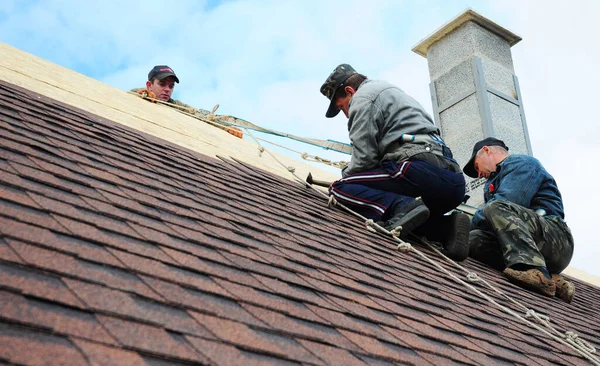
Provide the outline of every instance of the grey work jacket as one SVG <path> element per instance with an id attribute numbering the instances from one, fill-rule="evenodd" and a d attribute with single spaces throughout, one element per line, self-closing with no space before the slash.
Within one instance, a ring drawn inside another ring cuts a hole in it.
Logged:
<path id="1" fill-rule="evenodd" d="M 343 172 L 344 176 L 371 169 L 377 167 L 384 156 L 392 147 L 400 141 L 403 134 L 416 135 L 434 133 L 439 134 L 439 130 L 434 124 L 431 118 L 419 103 L 399 88 L 387 82 L 367 79 L 361 85 L 350 101 L 348 126 L 349 136 L 353 146 L 353 150 L 351 160 L 348 166 Z"/>

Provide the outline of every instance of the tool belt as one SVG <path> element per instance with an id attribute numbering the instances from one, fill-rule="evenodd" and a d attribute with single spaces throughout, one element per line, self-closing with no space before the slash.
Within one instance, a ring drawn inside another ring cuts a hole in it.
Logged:
<path id="1" fill-rule="evenodd" d="M 443 169 L 458 173 L 462 172 L 459 165 L 453 157 L 451 151 L 437 134 L 431 133 L 432 134 L 413 135 L 403 134 L 400 141 L 392 143 L 387 149 L 382 160 L 393 161 L 399 163 L 410 160 L 415 160 L 426 161 Z"/>

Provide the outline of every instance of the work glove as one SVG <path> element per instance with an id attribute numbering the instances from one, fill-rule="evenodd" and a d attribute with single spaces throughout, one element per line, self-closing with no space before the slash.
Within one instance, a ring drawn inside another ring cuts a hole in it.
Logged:
<path id="1" fill-rule="evenodd" d="M 243 134 L 241 129 L 237 127 L 233 126 L 228 126 L 230 127 L 226 127 L 225 131 L 236 137 L 241 138 L 243 138 Z"/>
<path id="2" fill-rule="evenodd" d="M 146 97 L 153 98 L 149 100 L 152 101 L 150 102 L 156 103 L 156 101 L 152 99 L 156 99 L 156 95 L 153 92 L 146 89 L 139 89 L 137 93 L 143 97 Z"/>

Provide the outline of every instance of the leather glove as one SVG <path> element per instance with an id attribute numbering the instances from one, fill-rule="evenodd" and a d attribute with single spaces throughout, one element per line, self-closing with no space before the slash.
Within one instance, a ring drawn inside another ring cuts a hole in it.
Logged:
<path id="1" fill-rule="evenodd" d="M 156 101 L 152 99 L 156 99 L 156 95 L 153 92 L 146 89 L 141 89 L 137 92 L 140 96 L 152 98 L 151 100 L 150 101 L 154 103 L 156 103 Z"/>
<path id="2" fill-rule="evenodd" d="M 225 131 L 239 138 L 243 138 L 243 134 L 241 129 L 237 127 L 233 126 L 230 126 L 226 128 Z"/>

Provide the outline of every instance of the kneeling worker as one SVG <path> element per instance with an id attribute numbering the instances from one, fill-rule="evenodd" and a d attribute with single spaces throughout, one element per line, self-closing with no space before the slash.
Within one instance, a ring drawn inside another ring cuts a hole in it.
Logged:
<path id="1" fill-rule="evenodd" d="M 462 202 L 465 192 L 465 182 L 464 177 L 450 150 L 439 136 L 439 130 L 419 103 L 399 88 L 384 81 L 372 80 L 356 72 L 349 64 L 342 64 L 335 68 L 319 90 L 331 101 L 325 117 L 332 118 L 342 110 L 348 119 L 349 136 L 353 146 L 352 156 L 348 166 L 342 172 L 343 178 L 331 184 L 330 194 L 363 216 L 380 222 L 386 229 L 391 230 L 401 226 L 400 237 L 405 238 L 409 231 L 441 242 L 447 255 L 458 261 L 464 260 L 468 254 L 469 217 L 456 211 L 450 215 L 443 215 L 454 209 Z"/>
<path id="2" fill-rule="evenodd" d="M 575 289 L 572 284 L 559 275 L 568 265 L 572 257 L 574 246 L 572 235 L 564 219 L 563 202 L 555 180 L 544 168 L 538 160 L 528 155 L 513 154 L 509 155 L 507 146 L 500 140 L 490 137 L 476 143 L 470 160 L 464 167 L 464 173 L 473 178 L 482 177 L 488 178 L 484 187 L 485 205 L 477 211 L 471 222 L 470 243 L 470 256 L 500 270 L 513 282 L 547 296 L 556 296 L 569 304 L 572 300 Z"/>

